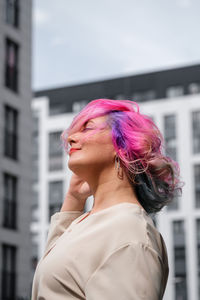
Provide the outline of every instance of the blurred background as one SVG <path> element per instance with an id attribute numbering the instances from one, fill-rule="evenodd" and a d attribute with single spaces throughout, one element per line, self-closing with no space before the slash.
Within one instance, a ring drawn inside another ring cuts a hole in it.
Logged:
<path id="1" fill-rule="evenodd" d="M 181 178 L 185 183 L 182 196 L 177 199 L 153 218 L 158 229 L 164 237 L 168 251 L 170 272 L 164 300 L 200 300 L 200 42 L 198 35 L 200 28 L 199 12 L 200 2 L 196 0 L 138 1 L 132 0 L 86 1 L 52 0 L 0 0 L 0 173 L 0 300 L 30 300 L 32 280 L 36 265 L 44 250 L 51 215 L 60 209 L 67 190 L 71 174 L 67 167 L 67 157 L 62 147 L 60 137 L 63 130 L 67 128 L 75 115 L 90 101 L 97 98 L 126 99 L 138 102 L 142 113 L 149 115 L 159 127 L 164 136 L 166 153 L 180 164 Z M 93 199 L 88 198 L 85 208 L 86 212 L 92 207 Z"/>

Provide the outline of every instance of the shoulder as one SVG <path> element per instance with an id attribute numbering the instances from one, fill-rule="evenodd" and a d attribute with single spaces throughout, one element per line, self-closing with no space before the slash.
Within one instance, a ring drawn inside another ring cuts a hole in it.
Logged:
<path id="1" fill-rule="evenodd" d="M 86 282 L 85 290 L 88 295 L 92 294 L 93 295 L 102 290 L 109 296 L 109 299 L 118 299 L 118 297 L 123 298 L 124 295 L 129 295 L 128 299 L 161 299 L 166 285 L 168 274 L 168 266 L 154 249 L 142 243 L 131 243 L 118 248 L 112 252 L 98 267 L 91 275 Z M 111 280 L 115 288 L 115 289 L 110 288 L 110 284 Z"/>
<path id="2" fill-rule="evenodd" d="M 105 235 L 110 236 L 112 232 L 112 242 L 116 242 L 117 245 L 124 245 L 128 243 L 136 245 L 137 243 L 145 245 L 154 249 L 159 253 L 162 246 L 164 242 L 160 233 L 155 226 L 150 216 L 149 216 L 142 210 L 124 210 L 124 209 L 120 211 L 115 211 L 108 219 L 108 217 L 104 219 L 105 231 Z"/>
<path id="3" fill-rule="evenodd" d="M 132 211 L 121 209 L 123 210 L 118 210 L 104 216 L 102 222 L 104 224 L 105 228 L 105 234 L 110 235 L 111 231 L 112 233 L 112 240 L 116 237 L 118 241 L 127 242 L 137 242 L 148 243 L 148 236 L 147 232 L 150 230 L 153 230 L 152 226 L 151 221 L 143 215 L 143 213 Z"/>

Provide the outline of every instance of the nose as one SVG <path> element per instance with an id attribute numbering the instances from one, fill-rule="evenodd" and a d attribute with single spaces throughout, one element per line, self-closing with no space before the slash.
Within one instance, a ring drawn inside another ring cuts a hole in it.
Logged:
<path id="1" fill-rule="evenodd" d="M 76 144 L 78 140 L 78 138 L 77 134 L 70 134 L 72 135 L 68 136 L 68 139 L 67 139 L 70 146 L 72 146 L 72 144 Z"/>

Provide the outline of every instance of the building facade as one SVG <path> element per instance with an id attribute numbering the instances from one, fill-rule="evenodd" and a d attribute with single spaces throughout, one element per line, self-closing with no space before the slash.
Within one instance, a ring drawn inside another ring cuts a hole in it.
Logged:
<path id="1" fill-rule="evenodd" d="M 0 0 L 0 132 L 1 130 L 0 139 L 0 300 L 30 299 L 31 277 L 30 257 L 31 248 L 29 227 L 31 218 L 31 175 L 31 139 L 32 125 L 31 100 L 32 96 L 31 87 L 31 44 L 32 0 Z"/>
<path id="2" fill-rule="evenodd" d="M 182 196 L 176 198 L 174 202 L 155 216 L 156 225 L 163 236 L 168 250 L 170 272 L 164 300 L 200 300 L 200 294 L 200 249 L 200 143 L 200 65 L 182 68 L 132 76 L 87 84 L 37 92 L 32 104 L 35 128 L 33 134 L 34 154 L 33 164 L 35 177 L 33 187 L 34 193 L 32 235 L 34 245 L 32 254 L 36 261 L 42 254 L 44 250 L 48 229 L 50 217 L 54 212 L 59 211 L 68 187 L 70 176 L 70 172 L 67 167 L 67 157 L 62 148 L 60 137 L 61 132 L 68 127 L 76 113 L 89 101 L 97 98 L 128 99 L 139 103 L 141 112 L 151 116 L 165 137 L 165 153 L 180 163 L 181 179 L 185 183 Z M 85 211 L 89 210 L 92 206 L 92 197 L 86 203 Z"/>

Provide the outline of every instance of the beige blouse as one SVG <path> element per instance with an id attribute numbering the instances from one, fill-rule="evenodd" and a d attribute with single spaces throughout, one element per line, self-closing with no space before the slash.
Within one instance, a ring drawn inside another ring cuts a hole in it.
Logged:
<path id="1" fill-rule="evenodd" d="M 36 269 L 33 282 L 32 295 L 32 300 L 66 300 L 70 299 L 105 300 L 155 300 L 162 299 L 165 289 L 168 277 L 168 262 L 166 246 L 161 235 L 154 226 L 152 219 L 148 216 L 144 209 L 133 203 L 124 202 L 112 206 L 87 216 L 88 213 L 84 213 L 79 211 L 69 211 L 56 213 L 51 217 L 51 221 L 45 254 L 41 259 Z"/>

